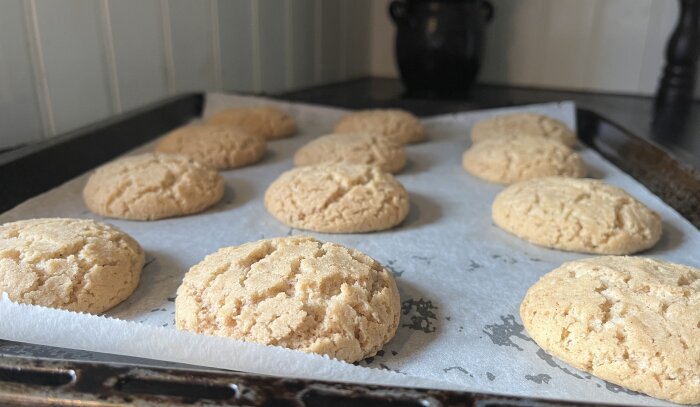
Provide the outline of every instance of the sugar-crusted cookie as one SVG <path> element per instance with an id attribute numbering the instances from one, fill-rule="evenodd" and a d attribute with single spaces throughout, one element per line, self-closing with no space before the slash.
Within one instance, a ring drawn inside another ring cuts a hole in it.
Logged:
<path id="1" fill-rule="evenodd" d="M 557 249 L 587 253 L 614 254 L 630 254 L 652 247 L 660 238 L 662 229 L 660 216 L 621 189 L 598 180 L 555 177 L 549 177 L 526 181 L 511 185 L 497 196 L 492 206 L 492 216 L 496 225 L 532 243 Z"/>
<path id="2" fill-rule="evenodd" d="M 265 194 L 265 206 L 270 213 L 282 222 L 292 227 L 327 233 L 357 233 L 384 230 L 398 225 L 407 216 L 409 209 L 408 194 L 402 185 L 390 174 L 371 166 L 340 164 L 298 167 L 284 173 L 270 185 Z"/>
<path id="3" fill-rule="evenodd" d="M 90 176 L 83 192 L 84 201 L 89 209 L 95 213 L 105 216 L 136 220 L 151 220 L 197 213 L 216 203 L 223 197 L 224 181 L 219 173 L 193 159 L 181 155 L 148 153 L 134 156 L 125 157 L 106 164 L 100 167 Z"/>
<path id="4" fill-rule="evenodd" d="M 621 257 L 609 256 L 578 260 L 567 263 L 545 275 L 529 289 L 520 307 L 520 314 L 527 332 L 543 349 L 577 368 L 616 384 L 660 398 L 687 404 L 700 403 L 700 270 L 682 265 L 638 257 Z"/>
<path id="5" fill-rule="evenodd" d="M 209 125 L 190 125 L 179 128 L 161 138 L 155 148 L 156 152 L 182 154 L 191 157 L 204 164 L 216 169 L 230 169 L 245 166 L 259 161 L 266 151 L 266 143 L 263 137 L 231 126 Z"/>
<path id="6" fill-rule="evenodd" d="M 5 292 L 12 301 L 81 312 L 102 313 L 126 299 L 137 287 L 144 262 L 144 253 L 141 247 L 131 236 L 112 226 L 91 220 L 62 218 L 45 218 L 17 221 L 0 225 L 0 293 Z"/>
<path id="7" fill-rule="evenodd" d="M 349 114 L 342 118 L 336 125 L 334 131 L 337 133 L 353 133 L 358 132 L 371 133 L 381 135 L 388 139 L 402 144 L 415 143 L 421 141 L 425 138 L 425 132 L 423 126 L 415 116 L 408 112 L 398 109 L 372 109 L 370 110 L 363 110 Z"/>
<path id="8" fill-rule="evenodd" d="M 472 174 L 488 181 L 507 184 L 540 177 L 553 176 L 584 177 L 586 172 L 585 164 L 579 154 L 559 142 L 539 137 L 528 136 L 518 137 L 500 137 L 489 139 L 474 144 L 463 154 L 463 167 Z"/>
<path id="9" fill-rule="evenodd" d="M 176 325 L 178 329 L 221 336 L 327 355 L 352 363 L 374 355 L 395 335 L 400 315 L 400 302 L 398 290 L 391 274 L 377 262 L 361 252 L 332 243 L 322 243 L 311 237 L 292 236 L 284 238 L 270 239 L 220 249 L 189 270 L 177 292 L 176 306 Z"/>
<path id="10" fill-rule="evenodd" d="M 294 162 L 296 166 L 302 166 L 329 163 L 363 164 L 376 166 L 384 171 L 395 173 L 400 171 L 404 166 L 407 159 L 403 145 L 391 141 L 379 135 L 367 133 L 336 133 L 319 137 L 297 150 L 294 156 Z"/>
<path id="11" fill-rule="evenodd" d="M 471 131 L 471 139 L 475 143 L 502 136 L 516 136 L 527 135 L 541 137 L 560 142 L 570 147 L 574 145 L 576 141 L 576 134 L 562 122 L 547 116 L 531 113 L 514 113 L 496 116 L 492 118 L 479 121 L 473 127 Z"/>
<path id="12" fill-rule="evenodd" d="M 269 106 L 247 106 L 249 107 L 232 108 L 223 110 L 214 114 L 206 119 L 207 123 L 212 124 L 226 125 L 238 127 L 250 133 L 260 135 L 269 140 L 289 137 L 295 134 L 297 130 L 296 121 L 287 113 L 275 107 Z"/>

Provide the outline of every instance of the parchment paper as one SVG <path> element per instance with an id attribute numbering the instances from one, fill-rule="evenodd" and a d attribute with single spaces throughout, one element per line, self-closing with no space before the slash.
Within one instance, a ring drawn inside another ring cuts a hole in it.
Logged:
<path id="1" fill-rule="evenodd" d="M 365 383 L 484 391 L 540 397 L 640 405 L 662 405 L 666 403 L 619 388 L 581 372 L 546 354 L 526 335 L 518 315 L 519 304 L 531 283 L 563 262 L 586 256 L 533 246 L 493 226 L 490 216 L 490 203 L 503 186 L 482 181 L 466 173 L 461 166 L 461 155 L 470 144 L 469 129 L 477 120 L 507 111 L 533 111 L 548 114 L 574 126 L 574 105 L 568 102 L 438 116 L 423 121 L 430 138 L 424 143 L 408 146 L 408 166 L 397 176 L 410 193 L 411 211 L 403 225 L 390 231 L 367 234 L 335 235 L 304 232 L 282 225 L 265 211 L 262 201 L 265 188 L 282 172 L 292 167 L 292 152 L 314 138 L 329 132 L 344 110 L 248 97 L 213 94 L 207 97 L 205 115 L 224 107 L 265 103 L 276 105 L 291 113 L 299 123 L 300 133 L 289 139 L 269 142 L 269 152 L 260 164 L 223 173 L 228 186 L 223 201 L 203 214 L 146 223 L 103 218 L 87 211 L 80 194 L 89 174 L 82 175 L 1 215 L 0 222 L 51 216 L 90 218 L 114 224 L 137 239 L 147 252 L 147 261 L 138 290 L 126 301 L 101 317 L 12 303 L 6 298 L 0 300 L 0 339 L 164 360 L 265 374 Z M 363 361 L 356 366 L 296 351 L 177 331 L 174 327 L 174 296 L 184 274 L 190 267 L 220 247 L 289 234 L 308 234 L 362 250 L 392 270 L 401 293 L 402 311 L 399 333 L 377 356 Z M 664 234 L 660 242 L 644 255 L 700 267 L 700 233 L 687 221 L 634 180 L 589 149 L 578 146 L 593 176 L 622 187 L 657 212 L 664 218 Z M 131 153 L 152 150 L 152 142 Z"/>

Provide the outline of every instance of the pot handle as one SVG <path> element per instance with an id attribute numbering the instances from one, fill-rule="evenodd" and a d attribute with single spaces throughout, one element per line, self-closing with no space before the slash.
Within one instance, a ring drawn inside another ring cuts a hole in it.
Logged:
<path id="1" fill-rule="evenodd" d="M 406 7 L 406 3 L 403 1 L 396 0 L 391 2 L 389 6 L 389 12 L 393 20 L 397 23 L 401 23 L 406 21 L 408 12 Z"/>
<path id="2" fill-rule="evenodd" d="M 484 17 L 486 22 L 490 22 L 493 19 L 495 10 L 493 5 L 488 0 L 484 0 L 481 4 L 484 13 Z"/>

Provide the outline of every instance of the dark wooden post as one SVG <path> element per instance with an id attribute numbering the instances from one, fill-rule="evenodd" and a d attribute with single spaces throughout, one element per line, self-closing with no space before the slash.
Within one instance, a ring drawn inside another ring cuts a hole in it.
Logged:
<path id="1" fill-rule="evenodd" d="M 679 16 L 677 24 L 667 44 L 665 65 L 656 95 L 655 102 L 655 122 L 669 120 L 671 116 L 684 117 L 688 110 L 693 99 L 696 74 L 696 66 L 698 55 L 698 48 L 700 44 L 699 35 L 700 0 L 679 0 Z"/>

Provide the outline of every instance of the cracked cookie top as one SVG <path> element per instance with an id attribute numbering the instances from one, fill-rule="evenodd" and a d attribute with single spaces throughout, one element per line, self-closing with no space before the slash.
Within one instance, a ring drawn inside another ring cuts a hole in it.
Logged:
<path id="1" fill-rule="evenodd" d="M 263 137 L 231 126 L 205 125 L 200 124 L 181 127 L 161 138 L 154 149 L 158 152 L 182 154 L 193 158 L 210 167 L 218 169 L 228 169 L 240 167 L 259 161 L 266 151 L 266 143 Z"/>
<path id="2" fill-rule="evenodd" d="M 585 176 L 586 168 L 583 159 L 574 151 L 560 142 L 533 136 L 520 136 L 518 137 L 499 137 L 485 140 L 474 144 L 463 154 L 463 167 L 472 174 L 488 181 L 507 184 L 537 178 L 549 176 L 558 176 L 581 177 Z"/>
<path id="3" fill-rule="evenodd" d="M 398 290 L 391 274 L 377 262 L 361 252 L 332 243 L 323 243 L 311 237 L 294 236 L 284 238 L 270 239 L 219 249 L 189 270 L 177 292 L 176 307 L 176 325 L 178 329 L 221 336 L 327 355 L 352 363 L 374 355 L 395 335 L 400 315 L 400 302 Z"/>
<path id="4" fill-rule="evenodd" d="M 43 218 L 6 223 L 0 226 L 0 292 L 5 292 L 12 301 L 89 313 L 101 313 L 113 307 L 127 298 L 136 288 L 144 262 L 144 252 L 138 243 L 129 235 L 112 226 L 91 220 L 60 218 Z"/>
<path id="5" fill-rule="evenodd" d="M 544 276 L 529 289 L 520 307 L 520 315 L 529 335 L 546 351 L 574 366 L 613 383 L 660 398 L 687 404 L 700 403 L 700 270 L 687 266 L 638 257 L 621 257 L 609 256 L 584 259 L 566 263 Z"/>
<path id="6" fill-rule="evenodd" d="M 422 124 L 415 116 L 408 112 L 398 109 L 372 109 L 358 111 L 347 115 L 340 120 L 336 125 L 334 131 L 337 133 L 351 133 L 360 132 L 376 134 L 382 136 L 391 141 L 402 144 L 415 143 L 421 141 L 425 138 L 425 132 Z"/>
<path id="7" fill-rule="evenodd" d="M 565 123 L 547 116 L 531 113 L 515 113 L 496 116 L 492 118 L 479 121 L 473 127 L 471 131 L 471 138 L 474 143 L 478 143 L 485 140 L 503 136 L 516 136 L 527 135 L 544 138 L 557 141 L 570 147 L 574 145 L 576 141 L 576 135 Z"/>
<path id="8" fill-rule="evenodd" d="M 266 209 L 280 221 L 292 227 L 327 233 L 358 233 L 384 230 L 396 226 L 404 220 L 409 210 L 408 194 L 402 185 L 390 174 L 384 172 L 373 166 L 341 164 L 330 164 L 295 168 L 284 173 L 272 183 L 266 191 L 264 200 Z"/>
<path id="9" fill-rule="evenodd" d="M 492 217 L 496 225 L 532 243 L 556 249 L 586 253 L 613 254 L 630 254 L 652 247 L 660 238 L 662 232 L 661 217 L 621 189 L 598 180 L 555 177 L 548 177 L 526 181 L 511 185 L 498 195 L 492 204 Z"/>
<path id="10" fill-rule="evenodd" d="M 382 170 L 393 173 L 399 172 L 404 166 L 406 161 L 405 149 L 402 144 L 393 142 L 379 135 L 367 133 L 335 133 L 319 137 L 297 150 L 294 156 L 294 162 L 296 166 L 303 166 L 327 163 L 363 164 L 376 166 Z"/>
<path id="11" fill-rule="evenodd" d="M 121 158 L 100 167 L 91 175 L 83 191 L 84 200 L 88 208 L 95 213 L 105 216 L 135 220 L 151 220 L 184 215 L 200 212 L 216 203 L 223 197 L 224 181 L 219 173 L 191 158 L 174 154 L 149 153 Z"/>
<path id="12" fill-rule="evenodd" d="M 206 123 L 238 127 L 247 132 L 261 136 L 268 140 L 284 138 L 289 137 L 295 134 L 297 130 L 296 121 L 287 113 L 275 107 L 269 106 L 250 106 L 246 107 L 232 108 L 223 110 L 214 114 L 206 119 Z"/>

